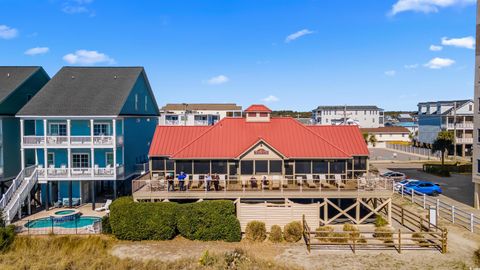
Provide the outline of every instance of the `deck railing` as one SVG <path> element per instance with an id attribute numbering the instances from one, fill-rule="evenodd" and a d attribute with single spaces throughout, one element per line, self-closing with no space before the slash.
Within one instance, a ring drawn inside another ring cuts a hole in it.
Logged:
<path id="1" fill-rule="evenodd" d="M 312 192 L 335 191 L 372 191 L 381 190 L 393 192 L 393 180 L 385 178 L 375 177 L 370 178 L 346 179 L 291 179 L 283 178 L 267 179 L 267 181 L 256 179 L 222 179 L 218 181 L 207 181 L 204 179 L 190 179 L 182 182 L 176 179 L 172 180 L 160 179 L 138 179 L 132 181 L 132 189 L 133 193 L 138 192 L 231 192 L 267 192 L 271 191 L 290 192 Z"/>
<path id="2" fill-rule="evenodd" d="M 117 170 L 117 177 L 124 177 L 124 166 L 122 165 L 115 168 L 113 167 L 74 168 L 69 168 L 65 167 L 61 168 L 37 168 L 39 179 L 64 179 L 87 178 L 113 178 L 115 170 Z"/>

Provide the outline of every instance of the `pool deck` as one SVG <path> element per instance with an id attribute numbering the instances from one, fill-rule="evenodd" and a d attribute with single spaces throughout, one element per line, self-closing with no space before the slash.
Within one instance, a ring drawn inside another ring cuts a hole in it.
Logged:
<path id="1" fill-rule="evenodd" d="M 13 222 L 14 225 L 23 228 L 26 223 L 32 220 L 48 217 L 52 216 L 55 212 L 70 209 L 70 208 L 52 208 L 48 211 L 41 211 L 36 213 L 29 216 L 26 216 L 20 220 Z M 84 216 L 102 217 L 106 215 L 106 211 L 99 212 L 92 210 L 92 205 L 93 204 L 89 203 L 76 208 L 71 208 L 72 209 L 77 210 Z M 73 228 L 72 234 L 81 233 L 76 231 L 75 231 Z M 67 231 L 72 229 L 62 229 Z M 99 207 L 102 205 L 98 204 L 96 205 Z M 24 233 L 23 229 L 21 233 Z"/>

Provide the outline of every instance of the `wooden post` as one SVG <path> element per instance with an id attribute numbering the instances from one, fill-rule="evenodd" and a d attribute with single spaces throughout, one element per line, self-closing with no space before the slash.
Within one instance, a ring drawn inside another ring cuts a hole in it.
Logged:
<path id="1" fill-rule="evenodd" d="M 401 211 L 401 223 L 403 227 L 404 225 L 404 209 L 402 206 Z"/>
<path id="2" fill-rule="evenodd" d="M 401 245 L 401 229 L 399 229 L 398 232 L 398 241 L 399 245 L 398 248 L 398 252 L 401 254 L 402 253 L 401 248 L 402 250 Z"/>
<path id="3" fill-rule="evenodd" d="M 448 233 L 445 228 L 444 230 L 443 228 L 442 233 L 442 252 L 444 255 L 447 251 L 447 235 Z"/>

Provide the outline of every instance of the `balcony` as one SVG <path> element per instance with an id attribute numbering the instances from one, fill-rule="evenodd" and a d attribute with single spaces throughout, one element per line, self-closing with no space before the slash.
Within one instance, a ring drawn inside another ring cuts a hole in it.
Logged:
<path id="1" fill-rule="evenodd" d="M 467 122 L 463 123 L 457 123 L 456 125 L 456 129 L 473 129 L 473 122 Z M 453 123 L 449 123 L 445 125 L 447 129 L 451 130 L 455 129 L 455 125 Z"/>
<path id="2" fill-rule="evenodd" d="M 49 180 L 108 180 L 123 179 L 124 175 L 124 166 L 122 165 L 115 168 L 108 166 L 104 168 L 97 167 L 91 168 L 65 168 L 67 167 L 56 168 L 52 167 L 48 168 L 38 167 L 38 171 L 39 179 L 44 181 Z M 115 175 L 115 171 L 117 172 Z"/>
<path id="3" fill-rule="evenodd" d="M 208 120 L 195 120 L 194 123 L 194 125 L 199 126 L 205 126 L 209 124 Z"/>
<path id="4" fill-rule="evenodd" d="M 165 125 L 175 125 L 175 126 L 180 124 L 180 121 L 178 120 L 165 120 Z"/>
<path id="5" fill-rule="evenodd" d="M 456 143 L 459 144 L 472 144 L 473 142 L 473 138 L 456 138 Z"/>
<path id="6" fill-rule="evenodd" d="M 49 147 L 85 146 L 85 147 L 100 146 L 114 146 L 114 136 L 51 136 L 23 136 L 23 145 L 27 147 L 40 147 L 44 146 L 46 140 L 46 146 Z"/>

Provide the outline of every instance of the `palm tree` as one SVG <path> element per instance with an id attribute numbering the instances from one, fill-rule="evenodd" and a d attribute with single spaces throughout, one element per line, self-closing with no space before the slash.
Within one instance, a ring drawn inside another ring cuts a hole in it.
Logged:
<path id="1" fill-rule="evenodd" d="M 368 139 L 369 143 L 374 147 L 376 146 L 377 140 L 375 135 L 373 134 L 371 134 Z"/>
<path id="2" fill-rule="evenodd" d="M 364 140 L 367 145 L 368 143 L 368 136 L 369 136 L 368 132 L 363 132 L 362 135 Z"/>
<path id="3" fill-rule="evenodd" d="M 453 144 L 454 139 L 454 135 L 452 132 L 446 131 L 442 131 L 438 133 L 437 137 L 433 143 L 432 148 L 432 152 L 439 151 L 441 151 L 441 158 L 442 170 L 444 166 L 445 153 Z"/>

